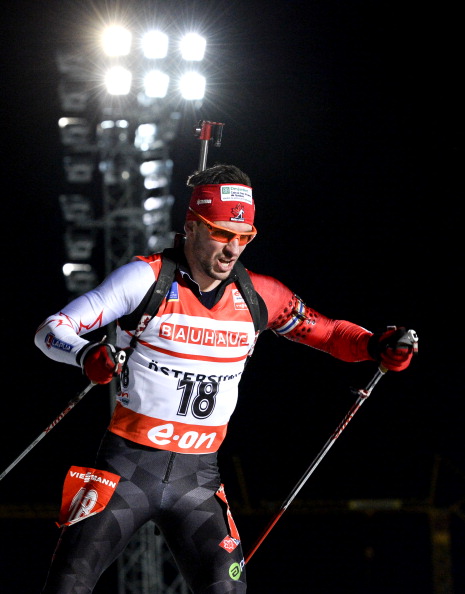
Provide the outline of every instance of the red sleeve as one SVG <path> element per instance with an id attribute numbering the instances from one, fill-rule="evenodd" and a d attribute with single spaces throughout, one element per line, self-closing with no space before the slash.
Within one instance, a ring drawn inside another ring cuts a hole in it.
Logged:
<path id="1" fill-rule="evenodd" d="M 373 333 L 360 326 L 348 321 L 331 319 L 309 307 L 287 287 L 275 278 L 254 273 L 249 271 L 254 287 L 266 304 L 268 312 L 268 328 L 290 340 L 304 344 L 325 352 L 339 359 L 350 362 L 372 360 L 367 349 L 368 340 Z"/>

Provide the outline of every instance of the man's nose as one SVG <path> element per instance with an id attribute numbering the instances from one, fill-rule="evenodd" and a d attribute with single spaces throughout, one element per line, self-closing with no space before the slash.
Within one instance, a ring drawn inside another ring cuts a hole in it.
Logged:
<path id="1" fill-rule="evenodd" d="M 239 239 L 240 238 L 236 237 L 227 243 L 225 249 L 227 249 L 229 253 L 234 254 L 234 255 L 239 254 L 240 250 L 238 249 L 240 248 L 239 243 Z"/>

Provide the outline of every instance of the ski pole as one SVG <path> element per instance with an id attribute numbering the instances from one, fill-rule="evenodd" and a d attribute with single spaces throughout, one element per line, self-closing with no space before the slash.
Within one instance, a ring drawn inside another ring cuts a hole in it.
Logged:
<path id="1" fill-rule="evenodd" d="M 287 498 L 273 517 L 261 535 L 245 558 L 245 565 L 249 561 L 275 525 L 295 498 L 324 457 L 370 394 L 378 382 L 386 374 L 387 370 L 381 364 L 373 377 L 367 385 L 365 389 L 353 390 L 358 396 L 355 402 L 336 429 L 330 437 Z M 409 330 L 396 344 L 414 348 L 412 352 L 417 353 L 418 336 L 414 330 Z"/>
<path id="2" fill-rule="evenodd" d="M 82 399 L 97 383 L 90 382 L 82 391 L 69 401 L 66 407 L 23 452 L 0 474 L 0 481 L 27 455 L 59 422 L 82 400 Z M 126 352 L 122 350 L 116 354 L 116 367 L 124 364 L 126 357 Z M 105 341 L 104 337 L 101 342 Z"/>

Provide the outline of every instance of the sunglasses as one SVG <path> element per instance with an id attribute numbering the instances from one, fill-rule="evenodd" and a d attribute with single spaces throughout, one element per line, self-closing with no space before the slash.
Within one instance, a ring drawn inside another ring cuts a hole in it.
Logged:
<path id="1" fill-rule="evenodd" d="M 244 246 L 253 240 L 257 233 L 256 229 L 252 224 L 253 230 L 248 232 L 237 233 L 226 228 L 216 225 L 207 219 L 200 215 L 190 208 L 190 210 L 207 228 L 212 239 L 222 243 L 228 243 L 237 238 L 240 246 Z"/>

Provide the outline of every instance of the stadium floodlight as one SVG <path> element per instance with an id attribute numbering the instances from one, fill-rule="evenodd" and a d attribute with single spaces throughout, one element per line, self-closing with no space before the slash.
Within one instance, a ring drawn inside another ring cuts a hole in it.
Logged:
<path id="1" fill-rule="evenodd" d="M 172 206 L 174 202 L 174 197 L 171 195 L 166 195 L 164 196 L 150 196 L 144 200 L 143 206 L 146 211 L 151 211 L 156 210 L 165 209 L 169 210 Z"/>
<path id="2" fill-rule="evenodd" d="M 165 176 L 159 176 L 155 174 L 150 174 L 144 177 L 144 188 L 147 190 L 155 190 L 166 187 L 168 185 L 169 181 Z"/>
<path id="3" fill-rule="evenodd" d="M 129 122 L 124 119 L 118 119 L 114 120 L 106 119 L 98 122 L 96 129 L 96 135 L 99 148 L 104 152 L 111 151 L 127 142 L 129 138 Z"/>
<path id="4" fill-rule="evenodd" d="M 170 226 L 171 210 L 175 198 L 171 195 L 164 195 L 166 196 L 152 197 L 145 200 L 144 205 L 145 211 L 142 217 L 144 224 L 146 228 L 146 232 L 150 235 L 154 233 L 164 233 L 168 232 Z"/>
<path id="5" fill-rule="evenodd" d="M 130 92 L 132 81 L 132 76 L 131 72 L 122 66 L 118 65 L 109 69 L 105 75 L 105 85 L 108 93 L 112 95 L 126 95 Z"/>
<path id="6" fill-rule="evenodd" d="M 128 128 L 129 126 L 129 121 L 124 119 L 119 119 L 115 120 L 104 120 L 99 123 L 99 127 L 100 127 L 102 131 L 113 129 L 123 130 Z"/>
<path id="7" fill-rule="evenodd" d="M 205 52 L 206 44 L 206 39 L 198 34 L 196 33 L 188 33 L 181 39 L 180 46 L 181 54 L 183 59 L 189 61 L 199 61 L 203 60 Z"/>
<path id="8" fill-rule="evenodd" d="M 160 141 L 157 142 L 157 126 L 154 122 L 148 123 L 141 124 L 136 128 L 134 140 L 134 144 L 136 148 L 143 152 L 156 148 L 160 145 Z"/>
<path id="9" fill-rule="evenodd" d="M 75 117 L 60 117 L 58 123 L 62 144 L 66 146 L 81 145 L 89 143 L 91 135 L 91 129 L 89 123 L 85 118 Z"/>
<path id="10" fill-rule="evenodd" d="M 144 188 L 148 190 L 154 190 L 168 186 L 170 182 L 173 165 L 173 161 L 169 159 L 165 160 L 147 160 L 140 164 L 140 173 L 144 180 Z"/>
<path id="11" fill-rule="evenodd" d="M 153 30 L 144 34 L 141 44 L 142 44 L 142 50 L 145 57 L 149 59 L 162 59 L 166 57 L 168 53 L 168 36 L 164 33 L 158 30 Z"/>
<path id="12" fill-rule="evenodd" d="M 96 273 L 90 264 L 84 263 L 65 263 L 62 268 L 65 279 L 65 283 L 67 290 L 71 293 L 81 294 L 97 286 L 98 282 L 98 278 Z"/>
<path id="13" fill-rule="evenodd" d="M 179 82 L 179 87 L 182 97 L 187 100 L 198 100 L 203 99 L 205 92 L 206 81 L 205 77 L 200 74 L 196 72 L 189 72 L 184 74 L 181 78 Z"/>
<path id="14" fill-rule="evenodd" d="M 145 75 L 144 80 L 144 91 L 147 97 L 158 98 L 163 98 L 167 95 L 170 77 L 167 74 L 159 70 L 152 70 Z"/>
<path id="15" fill-rule="evenodd" d="M 131 49 L 132 37 L 131 32 L 124 27 L 117 25 L 107 27 L 103 32 L 102 39 L 103 50 L 108 57 L 115 57 L 128 55 Z"/>

